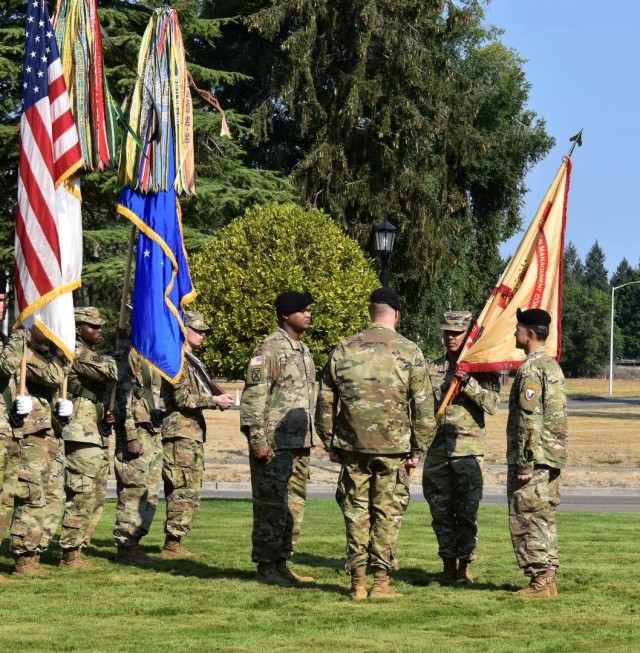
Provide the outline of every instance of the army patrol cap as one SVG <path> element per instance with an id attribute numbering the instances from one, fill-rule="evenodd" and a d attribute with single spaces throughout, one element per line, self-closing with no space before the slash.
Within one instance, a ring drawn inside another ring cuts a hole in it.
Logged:
<path id="1" fill-rule="evenodd" d="M 546 326 L 548 327 L 551 322 L 551 316 L 547 311 L 540 309 L 536 309 L 522 310 L 518 307 L 516 314 L 518 323 L 528 326 Z"/>
<path id="2" fill-rule="evenodd" d="M 441 329 L 444 331 L 449 331 L 462 333 L 470 328 L 472 319 L 472 313 L 468 311 L 450 311 L 443 314 L 444 321 L 441 325 Z"/>
<path id="3" fill-rule="evenodd" d="M 393 290 L 387 287 L 382 287 L 373 291 L 370 296 L 370 304 L 379 303 L 386 304 L 399 311 L 402 310 L 401 300 L 399 295 Z"/>
<path id="4" fill-rule="evenodd" d="M 211 329 L 206 323 L 203 315 L 201 312 L 193 311 L 185 311 L 184 313 L 185 317 L 184 324 L 194 330 L 199 331 L 207 331 Z"/>
<path id="5" fill-rule="evenodd" d="M 81 323 L 85 323 L 98 326 L 105 324 L 105 320 L 101 318 L 99 310 L 94 307 L 74 307 L 74 315 L 76 324 Z"/>
<path id="6" fill-rule="evenodd" d="M 302 293 L 295 291 L 287 291 L 282 293 L 276 298 L 274 306 L 277 312 L 281 314 L 289 314 L 304 311 L 313 301 L 312 293 L 306 292 Z"/>

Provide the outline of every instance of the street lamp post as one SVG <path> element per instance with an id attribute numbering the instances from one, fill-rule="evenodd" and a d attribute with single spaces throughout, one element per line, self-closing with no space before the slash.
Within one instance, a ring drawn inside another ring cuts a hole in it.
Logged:
<path id="1" fill-rule="evenodd" d="M 374 228 L 376 249 L 380 255 L 381 265 L 380 280 L 383 287 L 388 287 L 389 279 L 388 265 L 390 256 L 393 250 L 397 228 L 386 219 Z"/>
<path id="2" fill-rule="evenodd" d="M 611 296 L 611 309 L 610 332 L 610 356 L 609 379 L 609 396 L 613 396 L 613 355 L 614 333 L 614 311 L 615 291 L 626 286 L 640 283 L 640 280 L 636 280 L 612 287 Z"/>

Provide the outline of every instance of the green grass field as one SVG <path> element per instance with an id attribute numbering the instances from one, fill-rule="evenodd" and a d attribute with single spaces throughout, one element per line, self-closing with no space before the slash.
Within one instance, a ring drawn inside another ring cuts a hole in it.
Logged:
<path id="1" fill-rule="evenodd" d="M 110 539 L 115 503 L 108 505 L 87 557 L 100 567 L 96 572 L 61 571 L 51 566 L 50 578 L 12 579 L 0 584 L 0 651 L 148 653 L 167 652 L 333 652 L 458 651 L 491 652 L 640 651 L 640 549 L 637 514 L 605 514 L 561 513 L 559 520 L 562 566 L 559 575 L 559 596 L 555 601 L 514 598 L 511 592 L 524 584 L 510 548 L 505 509 L 485 508 L 481 510 L 479 558 L 474 568 L 478 583 L 466 589 L 428 584 L 428 573 L 440 570 L 426 504 L 411 505 L 401 531 L 399 554 L 402 569 L 395 575 L 395 585 L 405 596 L 397 601 L 350 602 L 347 597 L 348 578 L 342 569 L 344 545 L 343 520 L 333 501 L 310 502 L 294 567 L 318 580 L 314 587 L 271 587 L 254 582 L 250 558 L 251 504 L 245 501 L 204 501 L 195 529 L 184 543 L 203 555 L 198 561 L 161 561 L 152 569 L 125 567 L 110 562 L 115 550 Z M 150 554 L 157 555 L 162 538 L 161 513 L 144 547 Z M 7 574 L 12 566 L 5 541 L 0 557 L 0 572 Z M 42 556 L 47 568 L 58 560 L 56 547 Z"/>

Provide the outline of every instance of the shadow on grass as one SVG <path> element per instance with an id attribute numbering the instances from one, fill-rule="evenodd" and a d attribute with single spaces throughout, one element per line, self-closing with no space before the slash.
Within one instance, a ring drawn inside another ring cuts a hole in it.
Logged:
<path id="1" fill-rule="evenodd" d="M 147 572 L 164 573 L 175 576 L 215 580 L 224 579 L 255 583 L 260 583 L 256 579 L 255 569 L 246 569 L 227 567 L 220 567 L 208 564 L 202 557 L 167 559 L 159 556 L 159 546 L 151 544 L 147 546 L 143 544 L 139 547 L 154 561 L 151 566 L 128 565 L 115 562 L 115 550 L 112 540 L 100 539 L 94 539 L 90 545 L 82 551 L 88 561 L 92 562 L 98 559 L 102 559 L 112 564 L 114 568 L 128 569 L 137 569 Z M 341 585 L 328 582 L 320 581 L 306 584 L 284 583 L 279 586 L 298 591 L 318 590 L 335 594 L 346 594 L 346 588 Z M 43 554 L 42 559 L 43 564 L 57 564 L 60 558 L 60 551 L 56 544 L 52 548 Z M 303 555 L 295 557 L 300 564 L 311 564 L 302 560 Z M 318 556 L 308 556 L 314 559 Z M 326 567 L 330 565 L 321 565 Z"/>
<path id="2" fill-rule="evenodd" d="M 450 587 L 453 589 L 461 591 L 514 591 L 521 588 L 507 583 L 481 582 L 476 581 L 472 584 L 460 585 L 439 582 L 436 577 L 437 572 L 430 572 L 424 569 L 408 567 L 400 570 L 393 575 L 394 579 L 419 587 L 437 586 Z"/>

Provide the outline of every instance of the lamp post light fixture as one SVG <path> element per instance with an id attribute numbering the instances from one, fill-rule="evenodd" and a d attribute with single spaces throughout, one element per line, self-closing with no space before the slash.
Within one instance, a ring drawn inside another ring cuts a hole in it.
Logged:
<path id="1" fill-rule="evenodd" d="M 615 291 L 626 286 L 636 284 L 640 284 L 640 280 L 636 280 L 625 283 L 618 286 L 613 286 L 611 290 L 611 306 L 610 329 L 610 355 L 609 378 L 609 396 L 613 396 L 613 355 L 614 333 L 614 311 Z"/>
<path id="2" fill-rule="evenodd" d="M 381 265 L 380 280 L 383 287 L 387 287 L 389 282 L 389 273 L 388 269 L 389 259 L 394 246 L 397 229 L 392 223 L 385 219 L 385 220 L 374 228 L 376 250 L 380 255 Z"/>

